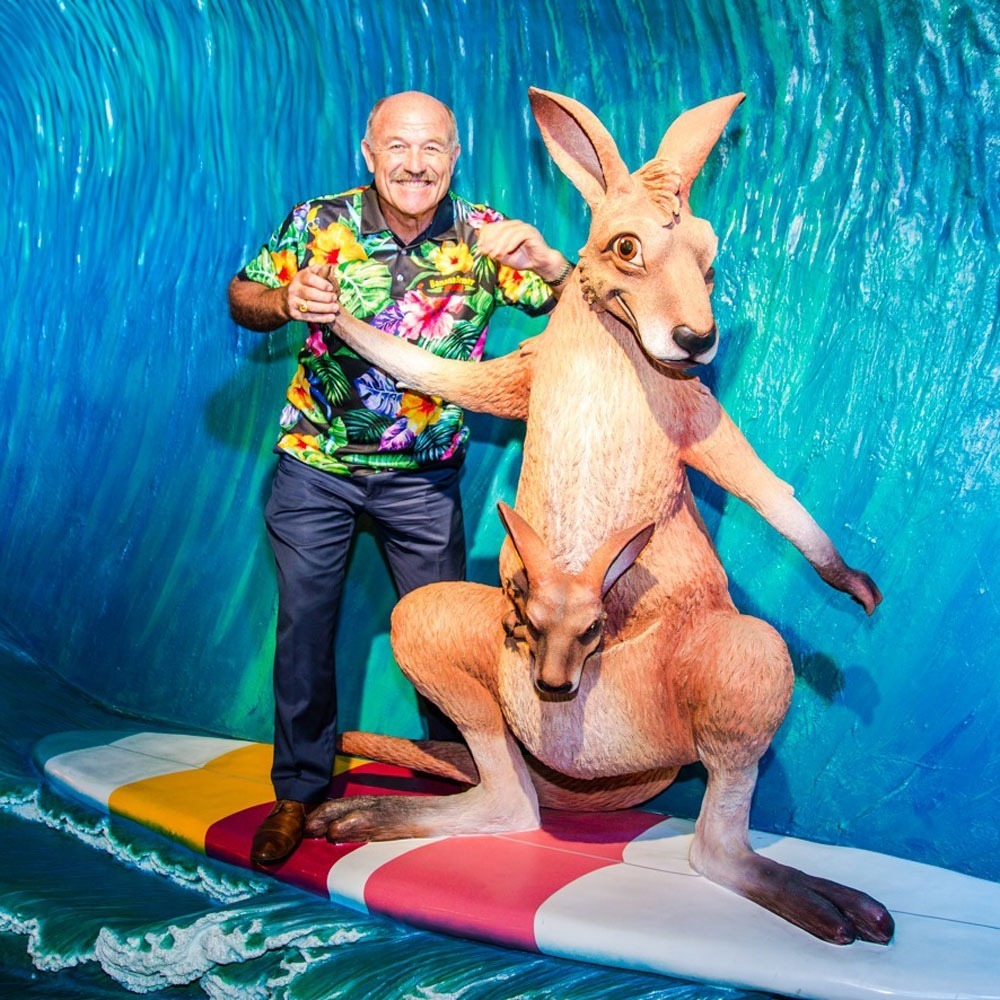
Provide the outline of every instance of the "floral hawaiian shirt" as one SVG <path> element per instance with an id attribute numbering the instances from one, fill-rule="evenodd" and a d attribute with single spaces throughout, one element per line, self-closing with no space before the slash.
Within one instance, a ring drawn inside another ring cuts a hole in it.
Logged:
<path id="1" fill-rule="evenodd" d="M 404 246 L 386 225 L 373 186 L 307 201 L 294 209 L 254 259 L 240 273 L 240 277 L 274 287 L 288 284 L 298 269 L 316 261 L 336 265 L 342 305 L 356 317 L 443 357 L 475 361 L 482 358 L 490 316 L 499 305 L 513 305 L 535 316 L 549 311 L 555 303 L 549 286 L 535 273 L 516 271 L 476 252 L 477 228 L 503 217 L 488 206 L 471 204 L 451 193 L 441 201 L 430 227 L 411 244 Z M 328 327 L 310 324 L 280 420 L 281 434 L 275 449 L 334 474 L 362 474 L 385 469 L 415 470 L 460 463 L 468 436 L 460 407 L 441 399 L 401 390 L 393 381 L 343 344 Z"/>

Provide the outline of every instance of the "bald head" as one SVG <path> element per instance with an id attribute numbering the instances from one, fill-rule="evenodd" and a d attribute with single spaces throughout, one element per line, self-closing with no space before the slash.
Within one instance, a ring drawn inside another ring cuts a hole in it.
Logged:
<path id="1" fill-rule="evenodd" d="M 452 109 L 433 96 L 419 91 L 407 91 L 383 97 L 372 107 L 367 120 L 364 139 L 371 146 L 378 120 L 384 115 L 392 116 L 396 114 L 419 115 L 430 120 L 436 117 L 442 118 L 446 122 L 448 146 L 453 147 L 458 145 L 457 123 Z"/>
<path id="2" fill-rule="evenodd" d="M 408 242 L 425 230 L 432 220 L 437 207 L 448 194 L 452 175 L 460 150 L 457 140 L 454 115 L 448 107 L 432 96 L 416 91 L 392 95 L 377 103 L 370 114 L 362 151 L 367 165 L 374 175 L 374 185 L 385 219 L 394 233 Z"/>

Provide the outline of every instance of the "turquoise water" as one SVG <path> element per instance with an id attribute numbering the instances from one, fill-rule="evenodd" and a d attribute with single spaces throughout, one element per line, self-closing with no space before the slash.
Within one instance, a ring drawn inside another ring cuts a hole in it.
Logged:
<path id="1" fill-rule="evenodd" d="M 27 760 L 35 737 L 73 727 L 121 728 L 120 711 L 170 726 L 269 740 L 274 577 L 261 519 L 277 416 L 294 364 L 295 330 L 262 337 L 236 328 L 225 313 L 225 284 L 295 201 L 366 179 L 357 141 L 374 97 L 414 86 L 454 104 L 463 143 L 455 189 L 537 224 L 568 253 L 583 243 L 588 217 L 576 190 L 552 167 L 527 108 L 528 83 L 575 96 L 600 114 L 633 167 L 650 156 L 679 110 L 738 89 L 748 94 L 693 193 L 721 237 L 714 300 L 723 346 L 706 379 L 765 460 L 792 485 L 850 562 L 873 574 L 886 600 L 872 620 L 827 587 L 753 512 L 702 480 L 694 488 L 741 607 L 772 622 L 788 640 L 797 674 L 792 709 L 763 765 L 752 817 L 754 827 L 900 855 L 1000 881 L 1000 749 L 994 726 L 1000 711 L 1000 338 L 1000 10 L 994 0 L 560 0 L 348 0 L 275 4 L 238 0 L 0 0 L 0 172 L 9 186 L 0 224 L 0 391 L 7 437 L 0 455 L 0 650 L 3 878 L 0 986 L 19 995 L 114 996 L 159 965 L 178 971 L 175 993 L 248 996 L 287 975 L 292 996 L 384 996 L 390 970 L 413 996 L 715 996 L 708 992 L 438 939 L 235 878 L 237 898 L 212 895 L 229 877 L 209 866 L 186 888 L 191 859 L 169 856 L 170 877 L 144 873 L 164 852 L 134 831 L 114 830 L 115 851 L 146 851 L 139 868 L 90 845 L 92 820 L 42 796 Z M 343 725 L 418 736 L 414 700 L 391 660 L 386 629 L 393 591 L 373 538 L 362 535 L 356 547 L 339 640 Z M 500 535 L 493 502 L 512 499 L 520 457 L 518 429 L 479 418 L 463 481 L 473 578 L 494 583 Z M 696 768 L 656 806 L 693 816 L 704 786 Z M 493 325 L 493 354 L 539 327 L 504 315 Z"/>

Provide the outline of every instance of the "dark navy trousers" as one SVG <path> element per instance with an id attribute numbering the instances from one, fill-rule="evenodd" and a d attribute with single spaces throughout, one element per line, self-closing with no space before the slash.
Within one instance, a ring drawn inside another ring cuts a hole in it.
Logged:
<path id="1" fill-rule="evenodd" d="M 376 525 L 399 596 L 430 582 L 465 579 L 465 548 L 458 468 L 418 472 L 384 471 L 365 476 L 341 476 L 317 470 L 290 456 L 280 456 L 264 516 L 277 566 L 279 600 L 274 671 L 275 731 L 272 780 L 277 798 L 314 803 L 323 799 L 332 774 L 337 726 L 334 635 L 350 547 L 359 515 L 367 514 Z M 457 731 L 436 708 L 420 698 L 431 739 L 456 739 Z"/>

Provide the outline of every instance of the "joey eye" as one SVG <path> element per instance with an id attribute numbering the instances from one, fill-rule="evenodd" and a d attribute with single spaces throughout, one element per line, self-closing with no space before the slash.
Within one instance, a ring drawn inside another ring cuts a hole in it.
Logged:
<path id="1" fill-rule="evenodd" d="M 615 238 L 611 244 L 611 251 L 623 261 L 637 265 L 643 264 L 640 240 L 636 236 L 629 234 L 624 234 Z"/>
<path id="2" fill-rule="evenodd" d="M 579 640 L 583 643 L 589 643 L 599 636 L 603 626 L 603 617 L 594 620 L 579 636 Z"/>

